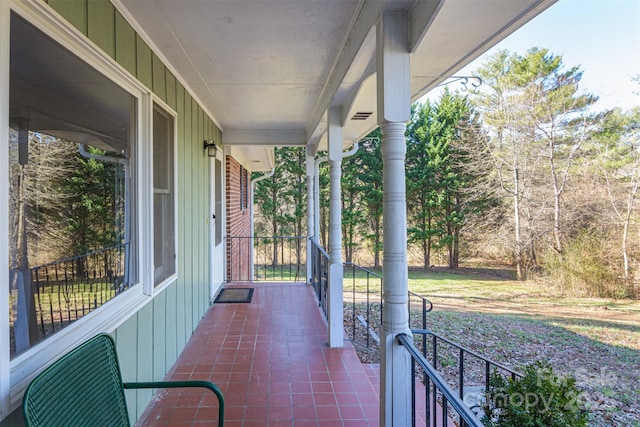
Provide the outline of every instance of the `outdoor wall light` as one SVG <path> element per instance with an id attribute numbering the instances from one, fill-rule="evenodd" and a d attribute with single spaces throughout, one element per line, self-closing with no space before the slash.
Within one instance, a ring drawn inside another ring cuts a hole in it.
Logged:
<path id="1" fill-rule="evenodd" d="M 207 152 L 208 157 L 216 157 L 217 148 L 215 142 L 212 140 L 204 140 L 204 148 Z"/>

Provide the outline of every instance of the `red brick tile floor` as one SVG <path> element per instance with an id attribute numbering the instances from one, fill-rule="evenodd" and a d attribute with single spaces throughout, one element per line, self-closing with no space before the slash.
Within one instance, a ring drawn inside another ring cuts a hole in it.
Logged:
<path id="1" fill-rule="evenodd" d="M 231 287 L 251 287 L 255 289 L 251 303 L 214 304 L 208 311 L 168 375 L 167 380 L 209 380 L 219 385 L 225 399 L 225 426 L 307 427 L 336 426 L 354 427 L 379 425 L 379 368 L 361 364 L 350 343 L 346 341 L 343 348 L 329 348 L 327 341 L 327 326 L 311 288 L 301 283 L 234 283 Z M 158 392 L 138 422 L 137 426 L 187 426 L 212 425 L 217 416 L 217 404 L 212 392 L 196 390 L 169 390 Z"/>

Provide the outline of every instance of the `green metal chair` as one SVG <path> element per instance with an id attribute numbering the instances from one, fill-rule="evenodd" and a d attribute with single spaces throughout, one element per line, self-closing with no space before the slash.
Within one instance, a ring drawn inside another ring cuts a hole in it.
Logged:
<path id="1" fill-rule="evenodd" d="M 66 354 L 37 376 L 29 385 L 23 398 L 23 415 L 27 426 L 66 427 L 107 427 L 130 426 L 124 391 L 126 389 L 182 388 L 198 387 L 207 388 L 215 394 L 219 402 L 218 425 L 223 427 L 224 409 L 224 400 L 221 392 L 215 384 L 205 381 L 140 382 L 134 383 L 122 381 L 113 338 L 107 334 L 99 334 Z"/>

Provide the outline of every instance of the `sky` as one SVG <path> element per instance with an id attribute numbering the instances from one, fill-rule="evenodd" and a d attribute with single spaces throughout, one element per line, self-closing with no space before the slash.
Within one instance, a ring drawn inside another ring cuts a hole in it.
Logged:
<path id="1" fill-rule="evenodd" d="M 499 50 L 505 49 L 524 55 L 528 49 L 535 46 L 549 49 L 552 54 L 562 55 L 565 69 L 578 66 L 584 71 L 580 86 L 581 89 L 601 97 L 594 107 L 599 110 L 620 107 L 625 110 L 640 105 L 640 89 L 640 83 L 631 81 L 631 76 L 640 75 L 640 0 L 560 0 L 461 71 L 456 75 L 468 75 L 486 61 L 487 57 Z M 437 91 L 433 91 L 427 96 L 432 99 L 438 99 Z M 454 83 L 449 89 L 457 90 Z"/>

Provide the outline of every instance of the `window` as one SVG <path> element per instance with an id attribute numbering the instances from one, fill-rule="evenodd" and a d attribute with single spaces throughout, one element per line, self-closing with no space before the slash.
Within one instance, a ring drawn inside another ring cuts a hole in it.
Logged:
<path id="1" fill-rule="evenodd" d="M 134 170 L 137 99 L 119 86 L 17 15 L 12 13 L 10 33 L 9 201 L 10 353 L 12 358 L 94 310 L 130 288 L 138 280 L 135 269 L 134 210 L 132 194 L 136 193 Z"/>
<path id="2" fill-rule="evenodd" d="M 248 189 L 248 171 L 242 166 L 240 166 L 240 209 L 245 211 L 248 207 L 249 192 Z"/>
<path id="3" fill-rule="evenodd" d="M 163 110 L 158 105 L 154 103 L 153 116 L 153 161 L 154 213 L 153 217 L 154 223 L 154 285 L 158 285 L 176 272 L 175 254 L 175 218 L 174 163 L 174 130 L 173 117 Z"/>

